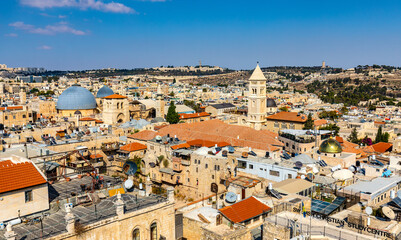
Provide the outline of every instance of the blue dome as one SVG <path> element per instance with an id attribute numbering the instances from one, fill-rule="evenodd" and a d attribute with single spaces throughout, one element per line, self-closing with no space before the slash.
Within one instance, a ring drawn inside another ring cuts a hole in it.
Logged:
<path id="1" fill-rule="evenodd" d="M 56 108 L 60 110 L 70 110 L 91 109 L 95 109 L 97 105 L 96 102 L 95 98 L 91 92 L 85 88 L 81 87 L 78 85 L 73 85 L 64 91 L 59 97 L 57 102 L 57 106 Z"/>
<path id="2" fill-rule="evenodd" d="M 96 98 L 101 98 L 109 96 L 114 94 L 113 90 L 108 87 L 105 84 L 103 87 L 99 89 L 97 93 Z"/>

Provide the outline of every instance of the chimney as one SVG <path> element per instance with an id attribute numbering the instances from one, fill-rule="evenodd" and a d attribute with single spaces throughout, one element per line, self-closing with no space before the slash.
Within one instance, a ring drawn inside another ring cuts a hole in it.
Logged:
<path id="1" fill-rule="evenodd" d="M 9 223 L 8 222 L 6 229 L 7 229 L 4 235 L 6 239 L 7 240 L 14 240 L 16 239 L 16 235 L 17 235 L 12 229 L 12 225 Z"/>
<path id="2" fill-rule="evenodd" d="M 152 183 L 149 176 L 148 176 L 146 180 L 145 186 L 146 196 L 149 196 L 151 194 L 152 190 Z"/>
<path id="3" fill-rule="evenodd" d="M 121 197 L 121 193 L 119 192 L 118 191 L 117 197 L 117 201 L 115 202 L 116 208 L 116 212 L 118 216 L 118 217 L 122 217 L 124 214 L 124 210 L 125 206 L 124 202 Z"/>
<path id="4" fill-rule="evenodd" d="M 66 224 L 66 229 L 69 234 L 74 234 L 75 232 L 75 217 L 73 213 L 71 212 L 71 208 L 69 207 L 66 208 L 66 213 L 65 218 L 67 225 Z"/>
<path id="5" fill-rule="evenodd" d="M 167 192 L 168 200 L 170 203 L 174 203 L 174 188 L 170 186 L 168 187 L 167 188 Z"/>

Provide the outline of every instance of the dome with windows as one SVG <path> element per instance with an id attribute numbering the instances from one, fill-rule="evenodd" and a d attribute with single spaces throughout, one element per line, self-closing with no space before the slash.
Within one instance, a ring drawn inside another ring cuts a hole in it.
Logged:
<path id="1" fill-rule="evenodd" d="M 99 89 L 96 95 L 96 98 L 101 98 L 109 96 L 114 94 L 114 91 L 105 85 L 103 87 Z"/>
<path id="2" fill-rule="evenodd" d="M 90 91 L 85 88 L 84 88 L 77 84 L 75 84 L 65 90 L 59 97 L 57 103 L 56 109 L 61 110 L 74 110 L 95 109 L 97 106 L 96 101 L 94 96 Z"/>
<path id="3" fill-rule="evenodd" d="M 322 153 L 330 153 L 332 154 L 337 153 L 341 153 L 342 152 L 342 148 L 340 143 L 332 137 L 330 137 L 330 138 L 322 142 L 319 148 L 319 151 Z"/>

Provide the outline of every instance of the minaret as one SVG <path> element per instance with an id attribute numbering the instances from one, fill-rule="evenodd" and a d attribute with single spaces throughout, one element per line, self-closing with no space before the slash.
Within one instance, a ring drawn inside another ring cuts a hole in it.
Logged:
<path id="1" fill-rule="evenodd" d="M 21 79 L 20 87 L 20 91 L 19 95 L 20 99 L 20 104 L 25 104 L 26 102 L 26 93 L 23 86 L 23 82 Z"/>
<path id="2" fill-rule="evenodd" d="M 164 100 L 163 94 L 161 89 L 161 85 L 159 84 L 158 83 L 157 92 L 156 110 L 156 117 L 159 117 L 164 118 L 165 113 L 164 110 L 165 105 Z"/>
<path id="3" fill-rule="evenodd" d="M 266 81 L 267 81 L 263 73 L 258 64 L 257 65 L 249 79 L 249 86 L 248 109 L 248 119 L 247 121 L 250 126 L 251 127 L 257 130 L 260 130 L 262 126 L 266 121 Z"/>

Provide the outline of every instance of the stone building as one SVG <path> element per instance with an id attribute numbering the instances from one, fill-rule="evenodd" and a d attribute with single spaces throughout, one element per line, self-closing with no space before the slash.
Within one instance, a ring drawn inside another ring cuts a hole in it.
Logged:
<path id="1" fill-rule="evenodd" d="M 255 130 L 260 130 L 266 121 L 266 79 L 263 74 L 258 64 L 249 79 L 249 86 L 248 109 L 248 117 L 247 121 L 250 127 L 257 129 Z"/>
<path id="2" fill-rule="evenodd" d="M 110 125 L 114 124 L 123 123 L 129 121 L 129 105 L 127 97 L 118 94 L 114 94 L 103 98 L 103 108 L 102 117 L 105 124 L 109 124 Z"/>

